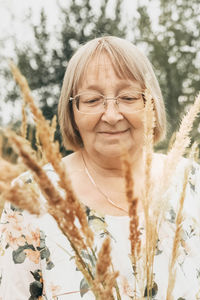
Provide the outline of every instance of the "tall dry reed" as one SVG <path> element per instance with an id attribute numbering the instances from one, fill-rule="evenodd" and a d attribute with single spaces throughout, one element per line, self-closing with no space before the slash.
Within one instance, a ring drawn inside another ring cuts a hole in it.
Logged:
<path id="1" fill-rule="evenodd" d="M 26 104 L 24 101 L 22 104 L 22 116 L 21 131 L 21 135 L 25 138 L 26 138 L 27 132 L 27 121 L 26 108 Z"/>
<path id="2" fill-rule="evenodd" d="M 163 171 L 163 179 L 159 191 L 160 194 L 164 194 L 168 188 L 172 178 L 177 166 L 183 157 L 186 151 L 186 149 L 190 144 L 191 140 L 189 135 L 191 131 L 194 121 L 198 115 L 200 111 L 200 92 L 195 99 L 194 103 L 183 118 L 178 132 L 176 133 L 175 138 L 170 150 L 167 155 L 164 166 Z M 158 209 L 160 213 L 159 223 L 161 224 L 164 215 L 167 208 L 167 202 L 165 196 L 158 202 Z"/>
<path id="3" fill-rule="evenodd" d="M 29 184 L 25 184 L 22 189 L 22 186 L 18 183 L 14 183 L 11 187 L 7 185 L 8 186 L 4 186 L 4 190 L 1 196 L 4 200 L 5 201 L 9 201 L 7 202 L 13 203 L 13 198 L 14 200 L 15 198 L 14 203 L 19 208 L 28 210 L 31 214 L 41 215 L 45 212 L 44 207 L 40 201 L 39 200 L 40 196 L 38 191 L 31 185 Z"/>
<path id="4" fill-rule="evenodd" d="M 14 164 L 6 160 L 2 157 L 0 157 L 0 171 L 1 169 L 0 176 L 0 182 L 9 183 L 20 174 L 25 171 L 25 168 L 23 164 L 22 163 Z"/>
<path id="5" fill-rule="evenodd" d="M 153 154 L 154 136 L 155 120 L 154 103 L 150 91 L 146 89 L 145 92 L 145 97 L 146 103 L 145 101 L 144 122 L 144 149 L 145 175 L 144 194 L 142 199 L 144 211 L 145 220 L 146 242 L 146 279 L 147 299 L 150 299 L 152 297 L 153 279 L 153 266 L 156 246 L 157 240 L 157 232 L 156 228 L 157 226 L 156 219 L 154 215 L 154 210 L 153 212 L 154 206 L 152 205 L 153 199 L 153 186 L 151 173 L 152 167 Z"/>
<path id="6" fill-rule="evenodd" d="M 141 276 L 138 263 L 141 256 L 141 243 L 139 226 L 138 205 L 138 200 L 139 199 L 134 196 L 134 184 L 132 174 L 132 167 L 130 158 L 126 152 L 125 149 L 122 154 L 122 161 L 124 172 L 126 198 L 128 202 L 128 214 L 130 219 L 129 226 L 129 233 L 130 231 L 129 237 L 131 248 L 131 253 L 130 257 L 132 265 L 134 276 L 134 294 L 133 299 L 135 300 L 137 296 L 136 294 L 137 290 L 137 283 L 141 278 L 140 279 L 137 277 Z M 145 281 L 143 277 L 142 279 L 143 283 Z M 143 292 L 144 290 L 144 284 L 143 286 Z"/>
<path id="7" fill-rule="evenodd" d="M 104 300 L 108 300 L 106 299 L 112 300 L 114 299 L 112 291 L 116 283 L 116 279 L 119 274 L 118 272 L 112 272 L 112 264 L 111 257 L 110 253 L 111 253 L 110 239 L 108 236 L 103 242 L 101 249 L 98 254 L 98 260 L 97 258 L 96 268 L 95 285 L 100 287 L 100 291 L 99 289 L 100 298 L 98 299 Z"/>
<path id="8" fill-rule="evenodd" d="M 186 193 L 186 189 L 188 181 L 189 172 L 189 168 L 188 166 L 185 170 L 184 178 L 183 187 L 179 202 L 179 207 L 176 219 L 176 227 L 173 244 L 172 251 L 171 259 L 169 267 L 168 287 L 167 290 L 167 296 L 166 300 L 173 300 L 173 290 L 175 285 L 176 275 L 176 262 L 179 255 L 179 250 L 181 239 L 183 216 L 182 211 L 183 213 L 183 207 Z"/>

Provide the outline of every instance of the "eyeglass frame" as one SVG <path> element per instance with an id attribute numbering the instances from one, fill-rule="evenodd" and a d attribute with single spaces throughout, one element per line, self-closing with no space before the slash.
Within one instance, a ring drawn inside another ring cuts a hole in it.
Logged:
<path id="1" fill-rule="evenodd" d="M 100 93 L 97 94 L 101 96 L 102 96 L 104 100 L 103 102 L 104 108 L 104 110 L 107 105 L 107 101 L 109 101 L 114 100 L 116 105 L 117 105 L 118 109 L 119 108 L 117 100 L 120 101 L 117 99 L 120 95 L 120 94 L 115 97 L 107 97 L 103 95 Z M 87 112 L 83 112 L 78 109 L 77 105 L 76 103 L 76 107 L 78 111 L 79 112 L 83 114 L 90 114 L 88 115 L 103 113 L 105 112 L 105 110 L 101 112 L 90 112 L 92 113 Z M 69 100 L 70 103 L 72 103 L 72 101 L 76 101 L 77 103 L 77 100 L 75 98 L 80 95 L 84 93 L 81 93 L 74 96 L 75 97 L 70 97 Z M 137 92 L 141 95 L 143 99 L 144 103 L 144 106 L 146 101 L 145 97 L 145 94 L 143 90 L 142 92 Z M 136 112 L 143 110 L 144 108 L 140 109 L 135 111 Z M 134 113 L 132 112 L 126 112 L 129 113 Z M 93 93 L 92 91 L 91 93 Z"/>

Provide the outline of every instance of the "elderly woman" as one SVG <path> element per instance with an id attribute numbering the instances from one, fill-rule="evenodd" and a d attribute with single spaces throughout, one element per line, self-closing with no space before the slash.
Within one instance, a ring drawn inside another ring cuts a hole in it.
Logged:
<path id="1" fill-rule="evenodd" d="M 127 41 L 113 37 L 94 39 L 78 50 L 69 63 L 65 76 L 59 106 L 59 118 L 65 146 L 74 150 L 74 154 L 65 158 L 64 162 L 72 175 L 75 189 L 84 204 L 101 213 L 111 215 L 127 215 L 127 203 L 124 191 L 124 181 L 121 162 L 120 160 L 122 144 L 126 147 L 132 159 L 134 181 L 138 183 L 134 193 L 139 196 L 143 185 L 143 136 L 144 88 L 151 85 L 151 92 L 155 99 L 155 107 L 157 120 L 155 131 L 155 141 L 158 142 L 165 134 L 165 112 L 161 92 L 149 61 L 137 48 Z M 155 154 L 155 161 L 157 165 L 163 160 L 163 156 Z M 80 168 L 85 171 L 81 173 L 76 173 Z"/>
<path id="2" fill-rule="evenodd" d="M 92 40 L 81 47 L 70 60 L 66 71 L 59 104 L 59 120 L 65 147 L 75 152 L 63 158 L 63 163 L 68 173 L 77 196 L 86 209 L 90 225 L 95 233 L 95 242 L 98 247 L 105 235 L 110 235 L 112 244 L 112 256 L 114 269 L 119 271 L 118 282 L 121 294 L 121 299 L 140 299 L 147 296 L 146 290 L 135 292 L 134 274 L 129 258 L 130 251 L 128 205 L 125 190 L 123 167 L 121 159 L 122 147 L 126 149 L 131 159 L 132 173 L 134 183 L 134 197 L 140 200 L 144 189 L 144 126 L 143 122 L 145 103 L 144 91 L 148 87 L 153 98 L 154 110 L 156 118 L 156 125 L 154 129 L 154 139 L 155 143 L 161 140 L 165 135 L 166 122 L 164 105 L 161 92 L 150 62 L 137 48 L 127 41 L 116 37 L 109 36 Z M 80 271 L 76 267 L 72 250 L 51 216 L 47 214 L 41 218 L 37 219 L 8 205 L 3 215 L 2 244 L 1 254 L 2 256 L 0 292 L 0 299 L 7 300 L 48 299 L 69 300 L 88 299 L 95 299 Z M 200 249 L 198 220 L 199 214 L 199 207 L 197 200 L 200 194 L 196 183 L 199 179 L 197 168 L 193 168 L 188 186 L 184 214 L 187 219 L 181 242 L 181 254 L 177 263 L 175 287 L 173 293 L 173 300 L 183 299 L 188 300 L 199 299 L 200 283 L 200 254 L 196 249 Z M 167 298 L 169 258 L 174 236 L 176 211 L 175 207 L 180 196 L 183 179 L 184 164 L 182 162 L 178 167 L 169 191 L 171 202 L 166 217 L 164 229 L 160 233 L 154 263 L 154 282 L 151 294 L 152 299 L 163 300 Z M 153 153 L 151 176 L 156 186 L 159 182 L 166 156 L 161 154 Z M 140 223 L 140 235 L 144 235 L 144 221 L 142 217 L 143 208 L 142 201 L 138 201 L 138 215 L 141 216 Z M 54 183 L 58 180 L 52 167 L 48 165 L 44 168 Z M 22 181 L 31 181 L 26 173 L 22 177 Z M 194 209 L 190 208 L 192 202 Z"/>

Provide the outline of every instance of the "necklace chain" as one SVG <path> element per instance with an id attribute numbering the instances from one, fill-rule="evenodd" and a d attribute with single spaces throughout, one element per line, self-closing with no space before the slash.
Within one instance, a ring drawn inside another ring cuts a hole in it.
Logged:
<path id="1" fill-rule="evenodd" d="M 111 205 L 126 213 L 127 214 L 128 212 L 129 211 L 119 206 L 112 201 L 108 195 L 106 195 L 96 183 L 94 180 L 87 167 L 86 164 L 83 154 L 82 153 L 82 158 L 84 165 L 85 171 L 87 175 L 91 182 L 96 188 L 105 198 Z"/>

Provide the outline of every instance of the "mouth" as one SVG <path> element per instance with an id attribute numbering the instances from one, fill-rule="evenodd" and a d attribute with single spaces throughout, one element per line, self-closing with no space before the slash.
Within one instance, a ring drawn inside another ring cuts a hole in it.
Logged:
<path id="1" fill-rule="evenodd" d="M 125 129 L 127 130 L 113 131 L 103 131 L 99 132 L 100 134 L 111 135 L 115 136 L 116 135 L 120 135 L 125 133 L 128 132 L 129 129 Z"/>

